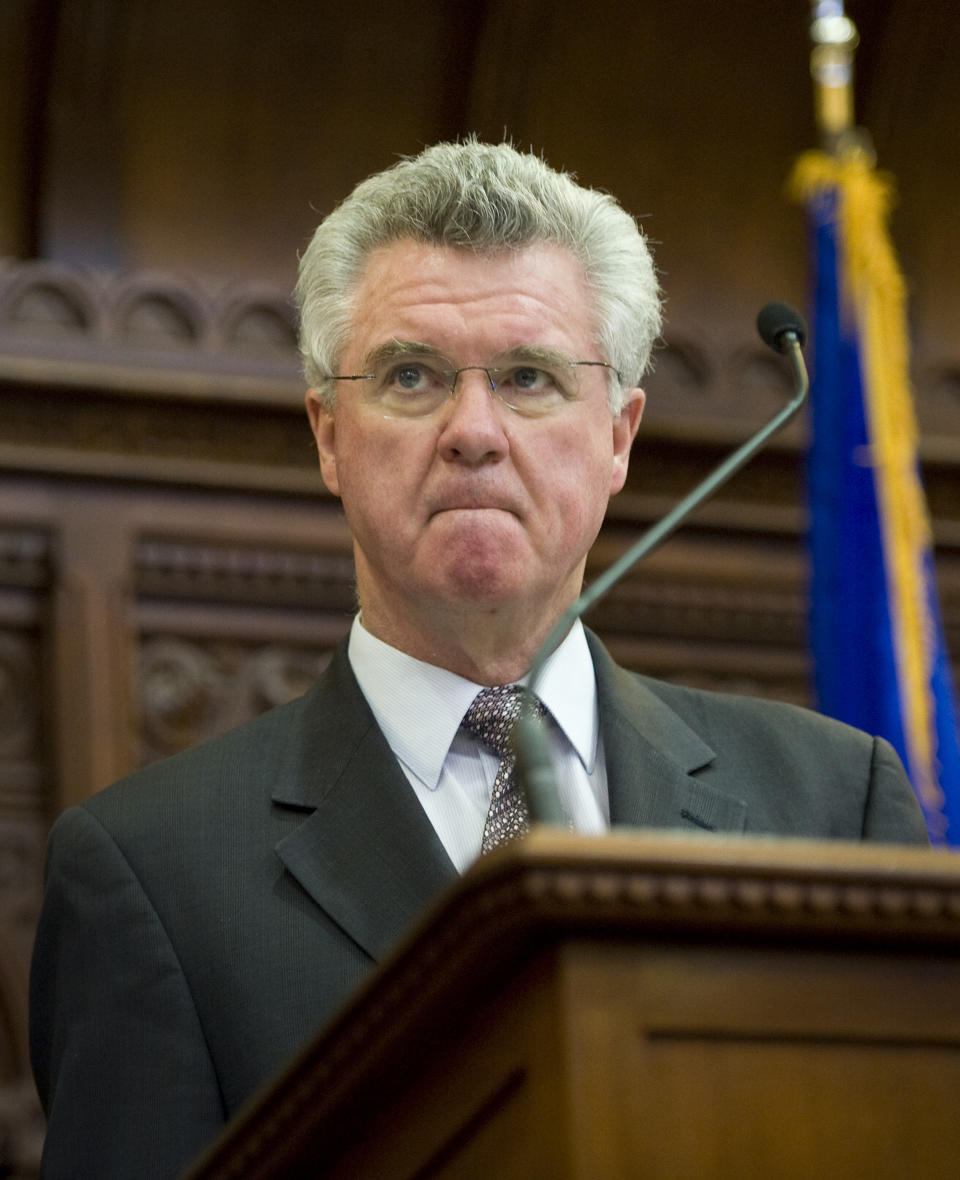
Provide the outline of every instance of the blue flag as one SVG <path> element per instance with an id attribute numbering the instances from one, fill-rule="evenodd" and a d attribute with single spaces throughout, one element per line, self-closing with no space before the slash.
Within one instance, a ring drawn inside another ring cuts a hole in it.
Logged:
<path id="1" fill-rule="evenodd" d="M 909 385 L 903 283 L 887 233 L 890 187 L 862 157 L 838 159 L 812 151 L 798 161 L 793 183 L 810 216 L 816 263 L 811 443 L 808 461 L 811 569 L 811 641 L 819 710 L 890 741 L 900 754 L 924 812 L 932 842 L 960 846 L 960 744 L 955 697 L 934 584 L 930 527 L 917 464 L 915 419 Z"/>

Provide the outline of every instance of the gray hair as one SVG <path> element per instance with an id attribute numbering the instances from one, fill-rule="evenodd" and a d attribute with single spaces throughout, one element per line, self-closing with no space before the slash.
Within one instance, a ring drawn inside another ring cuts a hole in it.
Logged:
<path id="1" fill-rule="evenodd" d="M 611 375 L 610 403 L 615 413 L 622 407 L 624 390 L 637 386 L 650 365 L 652 347 L 661 330 L 660 296 L 653 261 L 644 236 L 634 219 L 608 194 L 579 186 L 570 174 L 555 171 L 535 155 L 518 152 L 511 144 L 490 145 L 471 139 L 461 143 L 440 143 L 365 180 L 320 224 L 302 257 L 295 295 L 301 314 L 300 347 L 307 381 L 329 405 L 334 401 L 334 383 L 330 379 L 350 335 L 355 288 L 370 252 L 402 238 L 489 254 L 549 242 L 569 249 L 582 265 L 592 297 L 595 339 L 603 356 L 622 376 Z"/>

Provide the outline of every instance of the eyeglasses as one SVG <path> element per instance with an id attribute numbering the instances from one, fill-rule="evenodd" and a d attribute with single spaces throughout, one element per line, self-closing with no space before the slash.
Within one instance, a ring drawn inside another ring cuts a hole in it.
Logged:
<path id="1" fill-rule="evenodd" d="M 431 414 L 456 393 L 458 379 L 462 373 L 474 371 L 485 373 L 491 392 L 513 411 L 526 417 L 541 417 L 558 411 L 566 404 L 580 399 L 584 392 L 584 369 L 598 367 L 610 370 L 623 383 L 619 372 L 610 364 L 600 361 L 571 360 L 535 349 L 536 355 L 529 355 L 508 366 L 494 367 L 470 365 L 457 369 L 445 369 L 438 358 L 413 355 L 389 358 L 376 365 L 373 372 L 353 375 L 332 375 L 329 379 L 335 381 L 361 381 L 370 383 L 364 394 L 366 402 L 388 417 L 417 418 Z"/>

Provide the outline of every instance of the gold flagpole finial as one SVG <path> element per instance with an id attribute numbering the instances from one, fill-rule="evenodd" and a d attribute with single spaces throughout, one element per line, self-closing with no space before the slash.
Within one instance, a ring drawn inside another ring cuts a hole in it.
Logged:
<path id="1" fill-rule="evenodd" d="M 812 44 L 810 66 L 814 87 L 816 121 L 822 137 L 824 149 L 835 155 L 841 155 L 855 143 L 860 146 L 854 118 L 853 71 L 855 52 L 859 39 L 856 26 L 845 14 L 843 0 L 813 0 L 810 32 Z"/>

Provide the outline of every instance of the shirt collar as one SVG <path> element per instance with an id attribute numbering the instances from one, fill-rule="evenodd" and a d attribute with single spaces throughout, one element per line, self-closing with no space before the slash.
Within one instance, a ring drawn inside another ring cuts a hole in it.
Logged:
<path id="1" fill-rule="evenodd" d="M 358 616 L 354 621 L 349 638 L 348 655 L 357 681 L 394 754 L 432 790 L 437 786 L 446 756 L 467 709 L 483 686 L 393 648 L 365 630 Z M 595 674 L 582 625 L 578 620 L 545 665 L 537 693 L 571 744 L 589 774 L 596 764 L 599 729 Z"/>

